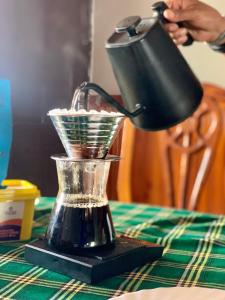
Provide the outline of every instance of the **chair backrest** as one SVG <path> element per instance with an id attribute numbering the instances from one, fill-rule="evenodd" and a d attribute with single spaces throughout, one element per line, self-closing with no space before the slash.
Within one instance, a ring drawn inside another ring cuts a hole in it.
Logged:
<path id="1" fill-rule="evenodd" d="M 221 88 L 208 84 L 204 84 L 204 97 L 202 103 L 193 116 L 184 122 L 168 130 L 157 132 L 147 132 L 136 129 L 127 120 L 124 126 L 121 151 L 122 159 L 120 163 L 117 184 L 118 199 L 124 201 L 145 202 L 158 205 L 167 205 L 182 208 L 212 212 L 225 212 L 225 131 L 224 123 L 225 117 L 225 90 Z"/>

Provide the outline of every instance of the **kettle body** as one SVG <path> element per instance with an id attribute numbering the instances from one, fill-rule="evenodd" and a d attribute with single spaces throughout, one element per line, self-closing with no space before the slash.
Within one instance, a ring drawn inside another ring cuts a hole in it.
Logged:
<path id="1" fill-rule="evenodd" d="M 203 95 L 202 87 L 200 83 L 177 47 L 158 19 L 153 17 L 144 19 L 135 16 L 127 18 L 119 23 L 116 30 L 108 40 L 106 44 L 106 48 L 121 94 L 125 107 L 129 111 L 133 111 L 138 108 L 142 107 L 142 113 L 130 119 L 136 127 L 146 130 L 159 130 L 168 128 L 181 122 L 193 114 L 200 103 Z"/>

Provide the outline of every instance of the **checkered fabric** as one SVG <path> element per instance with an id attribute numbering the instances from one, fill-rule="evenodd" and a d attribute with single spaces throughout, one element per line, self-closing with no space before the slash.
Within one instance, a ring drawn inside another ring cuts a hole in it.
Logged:
<path id="1" fill-rule="evenodd" d="M 225 216 L 202 214 L 200 213 L 140 205 L 111 202 L 114 224 L 118 233 L 122 233 L 134 238 L 140 239 L 161 244 L 165 247 L 163 258 L 158 261 L 148 264 L 107 280 L 97 285 L 92 286 L 28 263 L 24 259 L 24 243 L 6 243 L 0 245 L 0 299 L 12 299 L 43 300 L 47 299 L 56 300 L 70 299 L 83 300 L 88 299 L 95 300 L 108 299 L 114 296 L 143 289 L 149 289 L 161 287 L 183 286 L 187 287 L 196 286 L 212 288 L 225 289 Z M 43 233 L 48 222 L 49 212 L 45 210 L 36 214 L 36 225 L 33 231 L 33 240 Z"/>

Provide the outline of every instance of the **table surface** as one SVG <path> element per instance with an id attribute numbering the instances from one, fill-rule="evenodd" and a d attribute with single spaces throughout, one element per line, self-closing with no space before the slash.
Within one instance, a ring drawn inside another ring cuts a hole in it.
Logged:
<path id="1" fill-rule="evenodd" d="M 31 300 L 35 299 L 42 300 L 48 299 L 67 300 L 73 299 L 80 300 L 88 299 L 95 300 L 108 299 L 114 296 L 118 296 L 124 293 L 145 289 L 179 286 L 191 287 L 195 286 L 212 288 L 225 289 L 225 216 L 203 214 L 194 212 L 173 210 L 169 208 L 163 208 L 132 204 L 125 204 L 117 202 L 110 202 L 115 227 L 118 233 L 123 233 L 131 237 L 161 244 L 165 247 L 163 258 L 158 261 L 148 264 L 107 280 L 97 285 L 92 286 L 28 263 L 24 259 L 24 242 L 0 244 L 0 299 L 24 299 Z M 50 209 L 45 204 L 52 199 L 43 198 L 42 203 L 35 215 L 35 225 L 32 236 L 32 240 L 36 239 L 39 235 L 44 233 L 48 222 Z"/>

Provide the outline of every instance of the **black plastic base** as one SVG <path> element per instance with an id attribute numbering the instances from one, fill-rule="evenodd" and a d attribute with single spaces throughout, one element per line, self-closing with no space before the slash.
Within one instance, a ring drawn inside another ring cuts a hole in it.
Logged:
<path id="1" fill-rule="evenodd" d="M 116 239 L 115 245 L 112 249 L 94 251 L 89 254 L 85 253 L 85 256 L 70 255 L 54 251 L 48 248 L 44 240 L 39 240 L 25 246 L 25 259 L 33 264 L 41 266 L 53 271 L 69 276 L 84 282 L 94 284 L 111 277 L 133 269 L 144 264 L 161 258 L 163 252 L 163 248 L 162 246 L 142 241 L 125 237 L 120 237 Z"/>

